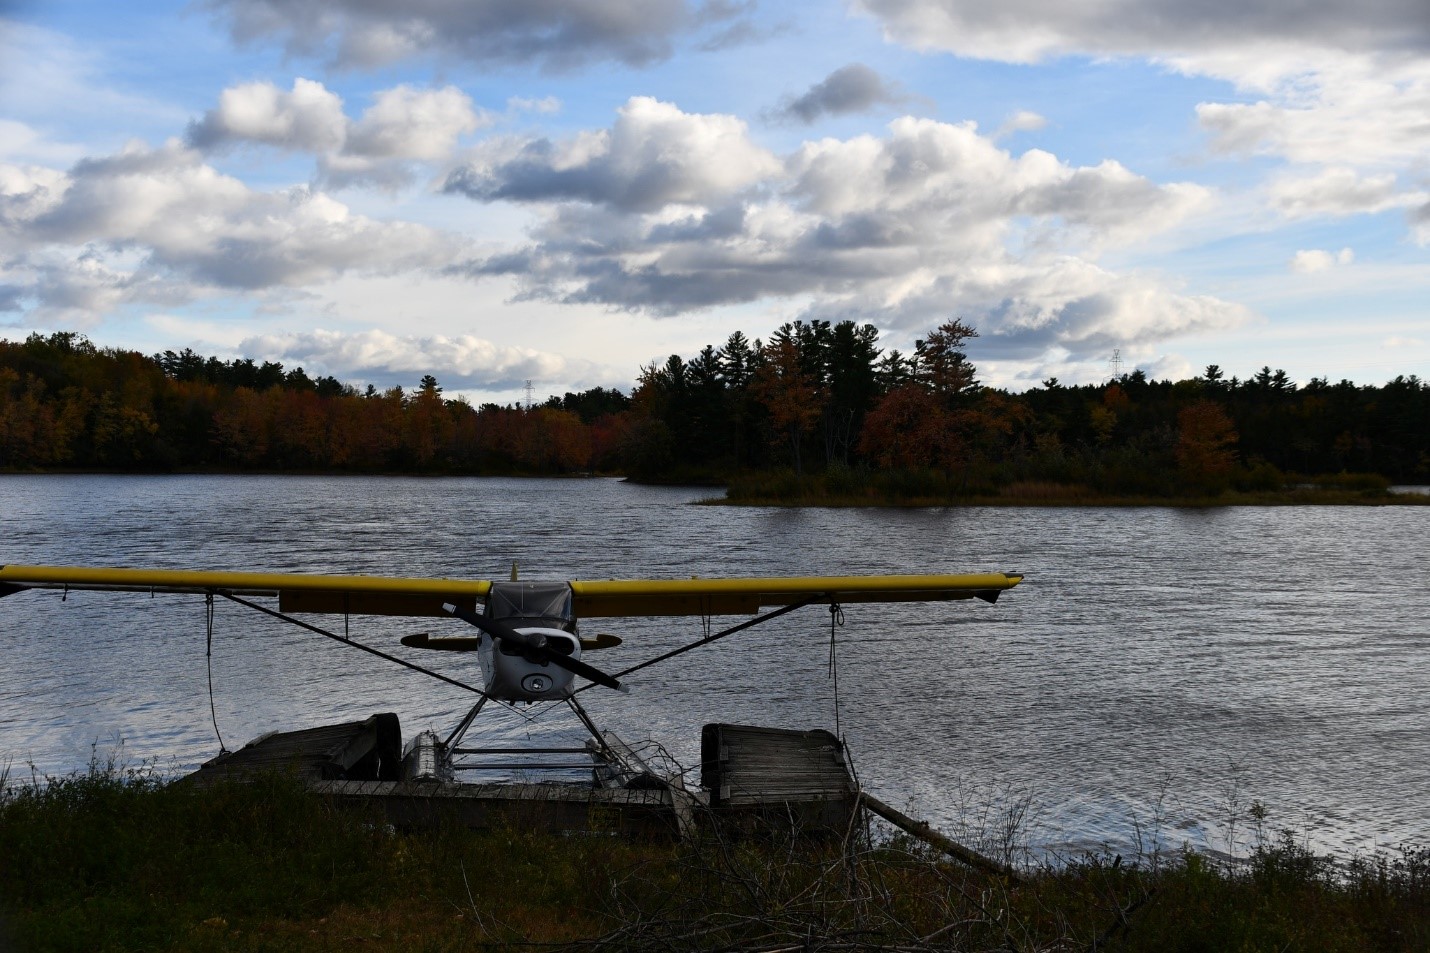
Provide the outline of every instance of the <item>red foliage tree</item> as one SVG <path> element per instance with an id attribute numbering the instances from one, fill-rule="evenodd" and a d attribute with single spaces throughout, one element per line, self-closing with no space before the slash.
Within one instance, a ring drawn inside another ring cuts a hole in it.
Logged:
<path id="1" fill-rule="evenodd" d="M 750 389 L 755 398 L 767 409 L 774 430 L 789 441 L 796 472 L 802 472 L 801 442 L 822 414 L 820 395 L 816 382 L 804 368 L 798 345 L 792 336 L 778 335 L 763 348 L 764 360 L 754 374 Z"/>
<path id="2" fill-rule="evenodd" d="M 1181 477 L 1188 485 L 1206 492 L 1217 492 L 1225 488 L 1237 463 L 1236 444 L 1238 436 L 1231 419 L 1220 405 L 1210 400 L 1202 399 L 1187 406 L 1178 413 L 1178 437 L 1175 454 Z"/>

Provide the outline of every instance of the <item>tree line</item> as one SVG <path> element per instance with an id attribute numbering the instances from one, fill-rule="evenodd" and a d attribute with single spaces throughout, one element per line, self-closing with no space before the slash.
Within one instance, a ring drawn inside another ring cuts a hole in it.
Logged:
<path id="1" fill-rule="evenodd" d="M 358 390 L 331 377 L 311 378 L 303 369 L 242 359 L 225 362 L 187 350 L 154 355 L 97 347 L 81 335 L 63 331 L 46 337 L 34 333 L 22 343 L 0 342 L 0 469 L 209 470 L 506 473 L 559 473 L 614 466 L 619 414 L 629 402 L 619 391 L 598 389 L 552 401 L 531 410 L 444 398 L 442 386 L 429 374 L 412 389 Z"/>
<path id="2" fill-rule="evenodd" d="M 788 322 L 763 342 L 735 331 L 723 344 L 641 367 L 630 395 L 604 387 L 550 398 L 538 406 L 481 404 L 448 398 L 430 374 L 410 389 L 357 387 L 273 362 L 224 361 L 187 350 L 153 355 L 96 346 L 72 331 L 0 343 L 0 469 L 237 470 L 471 473 L 624 473 L 639 479 L 720 481 L 741 475 L 783 472 L 855 487 L 876 477 L 965 494 L 1036 493 L 1040 487 L 1084 487 L 1101 493 L 1164 496 L 1278 488 L 1297 474 L 1368 473 L 1393 482 L 1430 482 L 1430 387 L 1416 376 L 1400 376 L 1379 387 L 1316 378 L 1302 387 L 1268 366 L 1246 380 L 1228 379 L 1215 364 L 1191 380 L 1150 380 L 1139 370 L 1096 384 L 1065 386 L 1053 378 L 1021 394 L 982 385 L 967 352 L 977 330 L 955 319 L 927 332 L 908 354 L 881 348 L 875 327 L 854 322 Z"/>

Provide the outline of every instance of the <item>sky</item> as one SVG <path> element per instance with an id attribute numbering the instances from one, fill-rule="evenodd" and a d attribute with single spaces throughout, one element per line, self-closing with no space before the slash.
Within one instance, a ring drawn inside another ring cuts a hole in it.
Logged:
<path id="1" fill-rule="evenodd" d="M 193 3 L 0 0 L 0 337 L 79 330 L 100 346 L 274 360 L 358 384 L 411 386 L 431 372 L 449 393 L 502 402 L 599 386 L 629 388 L 643 365 L 723 343 L 734 330 L 762 339 L 789 320 L 855 320 L 877 326 L 884 347 L 902 349 L 952 317 L 979 329 L 968 350 L 986 384 L 1014 389 L 1105 380 L 1114 369 L 1179 380 L 1217 363 L 1229 378 L 1281 367 L 1293 378 L 1381 383 L 1401 373 L 1430 378 L 1430 4 L 1422 0 L 853 0 L 201 0 Z"/>

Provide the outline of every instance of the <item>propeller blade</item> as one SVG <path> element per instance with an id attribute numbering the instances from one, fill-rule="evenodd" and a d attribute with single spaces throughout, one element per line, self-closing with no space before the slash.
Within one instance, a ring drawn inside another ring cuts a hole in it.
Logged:
<path id="1" fill-rule="evenodd" d="M 548 646 L 545 637 L 534 633 L 522 633 L 503 620 L 493 619 L 450 603 L 443 605 L 443 609 L 452 615 L 486 632 L 494 638 L 508 641 L 521 646 L 539 662 L 549 662 L 602 686 L 625 692 L 630 691 L 616 679 L 586 663 L 554 651 Z"/>
<path id="2" fill-rule="evenodd" d="M 582 652 L 614 647 L 622 644 L 622 639 L 617 636 L 605 633 L 601 633 L 592 638 L 580 638 Z"/>
<path id="3" fill-rule="evenodd" d="M 540 652 L 547 649 L 545 637 L 538 634 L 523 634 L 504 621 L 488 617 L 449 603 L 443 605 L 443 609 L 450 614 L 487 633 L 496 639 L 508 641 L 523 648 Z"/>
<path id="4" fill-rule="evenodd" d="M 545 660 L 583 677 L 597 684 L 623 692 L 628 693 L 630 689 L 611 676 L 582 661 L 548 650 L 548 656 Z"/>

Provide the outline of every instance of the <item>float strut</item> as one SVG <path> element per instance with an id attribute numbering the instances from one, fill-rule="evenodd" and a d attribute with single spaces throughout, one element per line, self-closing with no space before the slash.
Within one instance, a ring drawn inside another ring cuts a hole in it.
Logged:
<path id="1" fill-rule="evenodd" d="M 488 700 L 488 696 L 483 694 L 456 727 L 444 743 L 444 750 L 451 752 L 464 736 L 475 718 Z"/>
<path id="2" fill-rule="evenodd" d="M 614 756 L 602 735 L 587 712 L 575 699 L 574 693 L 565 699 L 567 704 L 586 728 L 599 747 L 603 757 L 608 763 L 613 763 Z"/>

